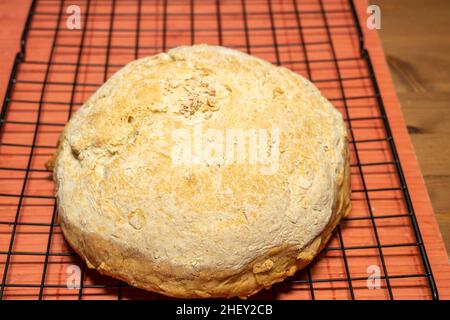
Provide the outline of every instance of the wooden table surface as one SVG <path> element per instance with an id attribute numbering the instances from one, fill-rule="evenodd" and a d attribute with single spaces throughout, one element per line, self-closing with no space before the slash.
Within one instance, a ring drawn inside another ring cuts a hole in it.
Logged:
<path id="1" fill-rule="evenodd" d="M 450 0 L 371 0 L 372 4 L 380 5 L 381 13 L 381 29 L 379 33 L 401 105 L 403 113 L 408 129 L 432 203 L 449 256 L 450 254 L 450 166 L 450 83 Z"/>

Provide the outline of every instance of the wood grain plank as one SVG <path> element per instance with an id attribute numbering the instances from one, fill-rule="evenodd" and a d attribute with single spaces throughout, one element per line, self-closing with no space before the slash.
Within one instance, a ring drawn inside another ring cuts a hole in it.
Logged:
<path id="1" fill-rule="evenodd" d="M 402 109 L 424 178 L 446 245 L 448 254 L 450 251 L 450 235 L 448 231 L 448 216 L 450 212 L 450 164 L 449 160 L 450 140 L 450 102 L 450 42 L 449 38 L 450 30 L 450 2 L 445 0 L 432 0 L 428 1 L 410 0 L 372 0 L 371 3 L 379 5 L 381 9 L 382 21 L 382 28 L 379 33 L 393 78 L 396 90 L 401 103 Z"/>

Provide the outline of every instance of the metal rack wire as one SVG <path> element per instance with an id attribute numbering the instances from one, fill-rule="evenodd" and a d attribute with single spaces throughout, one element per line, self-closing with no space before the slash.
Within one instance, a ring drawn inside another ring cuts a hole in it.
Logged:
<path id="1" fill-rule="evenodd" d="M 298 72 L 313 81 L 343 114 L 349 129 L 352 149 L 352 177 L 354 210 L 337 229 L 329 245 L 315 262 L 292 278 L 260 294 L 255 298 L 305 298 L 309 299 L 332 298 L 358 299 L 363 298 L 391 299 L 409 297 L 404 288 L 413 288 L 419 297 L 438 299 L 438 294 L 410 197 L 370 57 L 365 47 L 363 34 L 353 1 L 343 0 L 203 0 L 80 0 L 76 1 L 32 0 L 21 41 L 21 50 L 16 55 L 0 116 L 0 177 L 4 182 L 0 188 L 0 252 L 1 276 L 0 299 L 16 298 L 43 299 L 66 298 L 84 299 L 93 298 L 165 298 L 158 295 L 147 293 L 89 270 L 64 242 L 59 227 L 52 182 L 43 164 L 54 151 L 58 135 L 70 117 L 89 95 L 115 71 L 132 59 L 164 51 L 177 45 L 203 42 L 227 46 L 250 53 Z M 71 30 L 66 28 L 67 6 L 76 4 L 81 8 L 81 29 Z M 67 288 L 67 265 L 81 265 L 81 283 L 75 290 Z M 379 266 L 381 283 L 376 291 L 367 287 L 367 265 Z"/>

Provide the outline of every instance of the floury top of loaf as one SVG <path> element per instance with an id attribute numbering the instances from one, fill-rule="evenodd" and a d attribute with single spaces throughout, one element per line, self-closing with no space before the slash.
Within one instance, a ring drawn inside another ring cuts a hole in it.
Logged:
<path id="1" fill-rule="evenodd" d="M 289 70 L 237 51 L 217 46 L 197 45 L 178 47 L 167 52 L 131 62 L 111 77 L 74 115 L 62 133 L 54 163 L 54 175 L 61 226 L 66 239 L 90 267 L 141 288 L 176 297 L 246 297 L 285 279 L 310 262 L 325 245 L 337 223 L 350 210 L 350 195 L 347 132 L 341 115 L 311 82 Z"/>

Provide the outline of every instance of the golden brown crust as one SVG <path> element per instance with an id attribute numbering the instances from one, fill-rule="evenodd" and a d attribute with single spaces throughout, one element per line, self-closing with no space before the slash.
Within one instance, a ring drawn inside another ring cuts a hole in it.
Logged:
<path id="1" fill-rule="evenodd" d="M 69 123 L 61 137 L 54 172 L 61 226 L 67 241 L 90 267 L 141 288 L 176 297 L 194 298 L 209 297 L 246 297 L 283 280 L 305 266 L 323 249 L 337 224 L 350 211 L 350 180 L 347 138 L 345 126 L 340 115 L 312 84 L 290 71 L 235 51 L 218 47 L 195 46 L 177 48 L 168 53 L 132 62 L 114 76 L 94 94 Z M 170 164 L 168 136 L 175 129 L 192 126 L 194 121 L 200 121 L 204 127 L 224 129 L 241 125 L 244 129 L 277 125 L 281 128 L 279 169 L 274 173 L 267 175 L 247 164 L 214 167 L 198 165 L 188 169 Z M 243 113 L 238 107 L 247 106 Z"/>
<path id="2" fill-rule="evenodd" d="M 269 289 L 273 284 L 284 280 L 309 264 L 320 252 L 324 248 L 341 218 L 346 216 L 351 210 L 351 202 L 344 200 L 348 196 L 342 195 L 343 201 L 338 206 L 342 206 L 336 217 L 326 228 L 321 235 L 317 236 L 301 253 L 295 252 L 286 252 L 279 248 L 283 254 L 279 256 L 269 255 L 260 260 L 272 259 L 277 262 L 269 272 L 257 274 L 246 272 L 230 277 L 224 277 L 220 280 L 207 278 L 203 280 L 203 290 L 198 290 L 200 279 L 190 280 L 180 283 L 178 279 L 171 279 L 173 272 L 180 272 L 180 270 L 174 270 L 169 266 L 160 266 L 167 272 L 157 272 L 144 263 L 140 262 L 138 257 L 134 263 L 125 264 L 120 251 L 115 256 L 113 244 L 94 234 L 87 238 L 89 245 L 87 249 L 78 241 L 84 237 L 74 231 L 76 227 L 69 227 L 62 223 L 62 229 L 66 239 L 72 247 L 86 262 L 89 268 L 97 269 L 100 273 L 117 278 L 136 287 L 174 297 L 183 298 L 235 297 L 246 298 L 258 292 L 262 289 Z M 349 186 L 349 175 L 344 181 L 344 188 Z M 150 276 L 163 273 L 165 278 L 152 277 Z M 148 275 L 149 279 L 143 279 L 141 275 Z M 106 265 L 104 261 L 110 261 Z M 71 232 L 64 231 L 71 230 Z"/>

